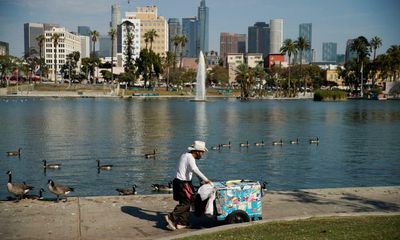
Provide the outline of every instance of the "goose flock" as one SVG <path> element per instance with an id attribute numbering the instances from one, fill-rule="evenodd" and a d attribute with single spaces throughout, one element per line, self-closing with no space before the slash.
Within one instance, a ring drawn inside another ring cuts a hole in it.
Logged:
<path id="1" fill-rule="evenodd" d="M 231 143 L 230 140 L 228 144 L 220 144 L 214 145 L 210 148 L 213 150 L 221 150 L 228 147 L 231 148 Z M 272 141 L 272 145 L 275 146 L 283 146 L 285 142 L 283 139 L 278 139 L 280 140 L 276 140 Z M 318 145 L 320 141 L 319 138 L 320 137 L 311 137 L 313 138 L 309 138 L 308 143 L 311 144 L 316 144 Z M 252 144 L 247 140 L 248 141 L 239 143 L 239 147 L 242 148 L 247 148 L 251 147 Z M 253 146 L 260 147 L 266 146 L 266 142 L 263 140 L 257 142 L 255 142 Z M 288 143 L 293 145 L 296 144 L 300 144 L 300 139 L 298 138 L 290 140 L 287 141 Z"/>

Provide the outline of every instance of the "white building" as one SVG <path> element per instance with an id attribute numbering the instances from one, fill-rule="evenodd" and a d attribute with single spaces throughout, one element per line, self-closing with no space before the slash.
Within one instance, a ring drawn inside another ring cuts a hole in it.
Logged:
<path id="1" fill-rule="evenodd" d="M 60 73 L 61 66 L 65 64 L 67 60 L 67 55 L 75 51 L 81 52 L 81 37 L 77 34 L 68 32 L 65 28 L 58 28 L 54 27 L 49 30 L 44 30 L 45 36 L 45 43 L 44 47 L 45 59 L 46 64 L 49 66 L 50 71 L 49 78 L 55 80 L 54 73 L 54 66 L 56 69 L 57 75 L 61 74 Z M 57 49 L 55 49 L 54 42 L 52 36 L 56 33 L 60 35 L 58 42 Z M 77 65 L 80 66 L 80 61 Z M 54 63 L 56 59 L 57 63 Z M 54 51 L 57 50 L 57 53 Z M 56 78 L 59 79 L 59 77 Z"/>
<path id="2" fill-rule="evenodd" d="M 280 48 L 282 47 L 283 41 L 283 19 L 274 19 L 270 20 L 270 53 L 274 54 L 279 53 L 280 53 Z"/>
<path id="3" fill-rule="evenodd" d="M 264 62 L 263 58 L 263 54 L 259 53 L 248 53 L 246 56 L 246 61 L 248 65 L 250 68 L 254 68 L 258 65 L 261 65 L 259 66 L 263 67 L 263 62 Z"/>
<path id="4" fill-rule="evenodd" d="M 229 78 L 229 84 L 236 82 L 236 72 L 237 68 L 239 65 L 244 63 L 244 54 L 227 54 L 227 63 Z"/>
<path id="5" fill-rule="evenodd" d="M 80 36 L 81 42 L 81 53 L 80 57 L 83 58 L 89 58 L 90 56 L 90 50 L 91 52 L 90 45 L 90 37 L 86 36 Z"/>

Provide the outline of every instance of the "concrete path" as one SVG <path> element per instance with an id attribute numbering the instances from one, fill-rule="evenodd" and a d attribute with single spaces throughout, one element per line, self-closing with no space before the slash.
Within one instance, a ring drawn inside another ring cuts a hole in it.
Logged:
<path id="1" fill-rule="evenodd" d="M 52 198 L 42 201 L 25 199 L 17 203 L 10 201 L 0 201 L 0 239 L 136 239 L 166 239 L 210 232 L 233 227 L 237 227 L 240 225 L 223 225 L 219 222 L 205 217 L 200 218 L 190 217 L 193 228 L 171 232 L 166 229 L 162 216 L 172 210 L 175 205 L 171 195 L 140 195 L 136 196 L 80 197 L 70 197 L 67 202 L 55 203 Z M 400 186 L 393 187 L 379 187 L 305 190 L 289 191 L 272 191 L 267 193 L 263 200 L 263 220 L 258 222 L 277 220 L 287 220 L 305 218 L 317 216 L 375 215 L 396 214 L 400 215 Z"/>

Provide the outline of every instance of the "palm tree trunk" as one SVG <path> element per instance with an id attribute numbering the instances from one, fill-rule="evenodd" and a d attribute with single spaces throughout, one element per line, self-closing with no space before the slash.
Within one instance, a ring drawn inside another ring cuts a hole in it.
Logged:
<path id="1" fill-rule="evenodd" d="M 291 71 L 290 66 L 291 55 L 289 55 L 288 71 L 288 85 L 289 97 L 291 97 L 291 86 L 290 82 L 291 78 L 290 80 L 291 75 Z"/>
<path id="2" fill-rule="evenodd" d="M 54 65 L 54 74 L 55 84 L 57 84 L 57 45 L 55 45 L 54 62 L 55 60 Z"/>

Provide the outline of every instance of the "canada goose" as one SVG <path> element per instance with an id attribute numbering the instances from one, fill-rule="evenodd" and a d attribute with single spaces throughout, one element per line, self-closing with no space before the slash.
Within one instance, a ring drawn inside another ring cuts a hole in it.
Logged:
<path id="1" fill-rule="evenodd" d="M 56 202 L 60 201 L 59 200 L 60 195 L 63 196 L 65 196 L 65 201 L 67 201 L 66 195 L 75 190 L 74 189 L 74 188 L 66 186 L 61 185 L 59 184 L 55 184 L 50 178 L 48 181 L 48 187 L 49 191 L 57 196 L 57 198 Z"/>
<path id="2" fill-rule="evenodd" d="M 231 147 L 231 143 L 229 140 L 228 144 L 221 144 L 222 147 L 226 147 L 230 148 Z"/>
<path id="3" fill-rule="evenodd" d="M 47 164 L 47 161 L 46 160 L 42 160 L 43 164 L 43 168 L 53 169 L 57 169 L 61 168 L 61 164 L 54 163 L 52 164 Z"/>
<path id="4" fill-rule="evenodd" d="M 296 138 L 296 140 L 290 140 L 290 144 L 299 144 L 299 138 Z"/>
<path id="5" fill-rule="evenodd" d="M 153 191 L 162 192 L 171 192 L 173 191 L 172 182 L 171 180 L 168 184 L 169 185 L 155 184 L 150 185 L 153 187 Z"/>
<path id="6" fill-rule="evenodd" d="M 21 147 L 20 149 L 19 147 L 17 151 L 9 151 L 7 152 L 7 156 L 20 156 L 21 154 Z"/>
<path id="7" fill-rule="evenodd" d="M 98 170 L 111 170 L 113 166 L 114 165 L 100 165 L 100 160 L 96 160 L 98 164 L 97 167 Z"/>
<path id="8" fill-rule="evenodd" d="M 156 148 L 155 150 L 154 148 L 153 153 L 151 153 L 145 154 L 145 158 L 155 158 L 156 156 Z"/>
<path id="9" fill-rule="evenodd" d="M 132 189 L 123 189 L 117 188 L 116 191 L 119 192 L 119 195 L 135 195 L 137 194 L 136 187 L 138 187 L 134 184 L 133 186 L 132 184 Z"/>
<path id="10" fill-rule="evenodd" d="M 283 140 L 281 139 L 278 141 L 273 141 L 272 144 L 275 145 L 283 145 Z"/>
<path id="11" fill-rule="evenodd" d="M 261 142 L 257 142 L 256 141 L 255 146 L 264 146 L 265 144 L 263 140 Z"/>
<path id="12" fill-rule="evenodd" d="M 222 144 L 217 144 L 219 145 L 215 145 L 210 148 L 213 150 L 220 150 L 222 148 L 221 145 Z"/>
<path id="13" fill-rule="evenodd" d="M 315 138 L 311 138 L 309 141 L 310 144 L 319 144 L 319 138 L 317 137 Z"/>
<path id="14" fill-rule="evenodd" d="M 24 194 L 25 194 L 30 190 L 35 188 L 24 183 L 12 183 L 12 176 L 11 171 L 7 171 L 6 175 L 7 174 L 9 175 L 9 179 L 7 185 L 7 191 L 13 194 L 17 197 L 18 197 L 17 201 L 21 200 Z"/>
<path id="15" fill-rule="evenodd" d="M 240 143 L 240 147 L 249 147 L 249 143 L 247 140 L 246 143 Z"/>
<path id="16" fill-rule="evenodd" d="M 39 195 L 31 194 L 33 195 L 26 195 L 25 198 L 35 200 L 42 200 L 43 198 L 42 193 L 46 191 L 42 188 L 39 190 Z"/>

